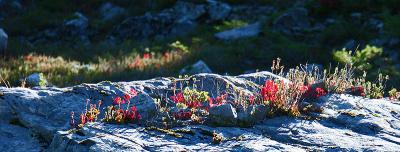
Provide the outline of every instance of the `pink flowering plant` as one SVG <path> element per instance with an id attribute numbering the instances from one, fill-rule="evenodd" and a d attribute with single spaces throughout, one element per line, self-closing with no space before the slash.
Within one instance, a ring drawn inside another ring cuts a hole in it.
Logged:
<path id="1" fill-rule="evenodd" d="M 112 106 L 108 106 L 106 110 L 104 120 L 105 122 L 122 124 L 123 123 L 136 123 L 141 119 L 141 115 L 140 114 L 137 110 L 137 106 L 130 106 L 131 102 L 131 98 L 135 97 L 139 94 L 138 93 L 135 89 L 131 88 L 130 93 L 125 93 L 123 97 L 116 96 L 113 101 Z M 126 104 L 126 108 L 124 109 L 120 106 L 123 105 Z"/>
<path id="2" fill-rule="evenodd" d="M 112 105 L 107 107 L 106 108 L 104 114 L 104 119 L 102 119 L 103 122 L 112 123 L 122 124 L 125 123 L 138 123 L 141 118 L 141 116 L 139 112 L 138 111 L 136 106 L 130 106 L 131 100 L 132 98 L 137 96 L 138 92 L 134 89 L 132 88 L 129 93 L 125 93 L 123 97 L 116 96 L 112 101 Z M 86 123 L 90 122 L 94 122 L 98 120 L 101 112 L 102 101 L 100 100 L 99 99 L 98 104 L 90 104 L 91 101 L 88 98 L 86 101 L 86 107 L 82 113 L 79 117 L 79 123 L 75 123 L 75 113 L 71 111 L 70 124 L 71 128 L 82 128 Z M 126 107 L 124 110 L 121 105 L 125 105 L 126 103 Z"/>

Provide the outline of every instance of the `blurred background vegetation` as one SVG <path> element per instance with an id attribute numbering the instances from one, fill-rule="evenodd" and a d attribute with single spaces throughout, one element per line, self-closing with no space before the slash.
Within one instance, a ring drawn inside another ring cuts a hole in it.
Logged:
<path id="1" fill-rule="evenodd" d="M 362 71 L 367 71 L 371 81 L 380 73 L 390 75 L 390 86 L 400 86 L 400 56 L 400 1 L 396 0 L 234 0 L 215 1 L 229 7 L 229 13 L 221 19 L 212 20 L 209 13 L 204 13 L 191 20 L 195 25 L 186 32 L 172 32 L 161 28 L 171 29 L 168 19 L 175 16 L 167 11 L 173 8 L 184 15 L 195 13 L 180 7 L 177 0 L 89 0 L 85 1 L 75 0 L 31 0 L 9 1 L 5 0 L 0 2 L 0 27 L 8 34 L 8 45 L 2 56 L 0 63 L 0 75 L 14 86 L 19 86 L 26 77 L 34 73 L 42 73 L 51 84 L 58 86 L 69 86 L 82 83 L 92 83 L 105 80 L 116 81 L 126 81 L 164 76 L 178 76 L 182 68 L 199 60 L 204 61 L 214 73 L 234 75 L 261 70 L 270 70 L 271 61 L 278 57 L 282 58 L 287 70 L 301 64 L 316 64 L 328 68 L 339 65 L 350 64 L 356 68 L 356 74 L 362 74 Z M 216 33 L 252 24 L 257 22 L 261 23 L 257 35 L 238 39 L 224 40 L 216 38 Z M 143 27 L 143 31 L 132 31 L 134 35 L 150 28 L 158 29 L 150 35 L 132 36 L 128 34 L 130 27 Z M 192 6 L 200 6 L 211 7 L 212 1 L 198 0 L 186 0 Z M 305 9 L 306 15 L 300 16 L 289 12 L 297 8 Z M 287 29 L 292 25 L 300 29 Z M 112 13 L 117 13 L 111 17 L 105 17 Z M 158 21 L 160 15 L 165 21 Z M 183 30 L 186 26 L 176 28 Z"/>

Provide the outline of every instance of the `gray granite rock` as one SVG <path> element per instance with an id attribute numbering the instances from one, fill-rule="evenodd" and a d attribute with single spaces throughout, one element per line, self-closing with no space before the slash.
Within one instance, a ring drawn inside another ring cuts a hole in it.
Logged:
<path id="1" fill-rule="evenodd" d="M 115 5 L 109 2 L 105 3 L 101 6 L 99 11 L 101 15 L 103 20 L 105 21 L 109 21 L 115 18 L 116 17 L 120 16 L 126 12 L 127 11 L 123 8 Z"/>
<path id="2" fill-rule="evenodd" d="M 58 29 L 57 30 L 54 34 L 57 34 L 58 32 L 58 37 L 63 38 L 69 39 L 80 40 L 85 46 L 89 46 L 90 45 L 89 30 L 88 31 L 89 23 L 89 19 L 83 14 L 79 12 L 75 12 L 74 14 L 74 18 L 70 19 L 65 21 L 63 26 Z"/>
<path id="3" fill-rule="evenodd" d="M 217 33 L 214 35 L 217 39 L 226 40 L 233 40 L 237 39 L 250 37 L 257 36 L 261 31 L 261 24 L 258 22 L 255 23 L 241 27 L 235 28 L 230 30 L 224 31 Z"/>
<path id="4" fill-rule="evenodd" d="M 298 8 L 294 8 L 290 9 L 285 13 L 280 16 L 276 19 L 274 20 L 273 25 L 273 29 L 282 33 L 291 35 L 293 34 L 297 34 L 302 31 L 310 28 L 310 20 L 308 16 L 308 10 L 304 8 L 300 7 L 296 7 Z"/>
<path id="5" fill-rule="evenodd" d="M 258 122 L 259 122 L 265 119 L 267 115 L 268 109 L 269 108 L 264 105 L 250 105 L 249 107 L 243 108 L 238 108 L 238 112 L 237 110 L 238 115 L 237 120 L 238 126 L 243 127 L 251 127 Z"/>
<path id="6" fill-rule="evenodd" d="M 365 99 L 348 95 L 330 95 L 319 101 L 324 108 L 323 114 L 319 114 L 320 120 L 307 120 L 284 116 L 267 119 L 249 128 L 221 127 L 212 127 L 200 125 L 196 125 L 174 128 L 175 130 L 182 129 L 192 130 L 192 133 L 181 133 L 182 137 L 178 138 L 156 131 L 149 131 L 142 127 L 134 125 L 130 126 L 110 125 L 98 123 L 89 124 L 85 127 L 80 135 L 67 133 L 62 131 L 57 133 L 58 138 L 54 138 L 54 142 L 59 143 L 60 139 L 70 140 L 69 143 L 54 145 L 54 147 L 74 147 L 79 146 L 73 142 L 87 143 L 92 146 L 85 146 L 91 150 L 98 150 L 103 151 L 106 149 L 125 151 L 195 151 L 296 151 L 396 151 L 399 147 L 399 121 L 398 117 L 400 108 L 398 101 L 394 103 L 386 100 L 375 100 Z M 212 138 L 210 134 L 214 132 L 220 134 L 226 139 L 221 144 L 211 144 Z M 355 115 L 345 114 L 346 112 L 353 111 Z"/>
<path id="7" fill-rule="evenodd" d="M 210 20 L 216 21 L 225 19 L 228 16 L 232 9 L 231 6 L 225 3 L 220 2 L 213 0 L 209 0 L 207 1 L 209 4 L 208 9 L 208 13 L 210 17 Z"/>
<path id="8" fill-rule="evenodd" d="M 180 70 L 180 74 L 191 74 L 208 73 L 212 73 L 211 69 L 208 66 L 204 61 L 200 60 L 198 61 L 192 65 L 187 66 Z"/>
<path id="9" fill-rule="evenodd" d="M 201 125 L 190 125 L 171 128 L 171 131 L 181 136 L 174 136 L 152 129 L 146 128 L 144 124 L 128 124 L 124 125 L 106 124 L 100 122 L 88 123 L 78 132 L 69 132 L 69 115 L 71 111 L 78 113 L 84 110 L 87 98 L 95 102 L 103 99 L 105 106 L 110 104 L 111 100 L 116 96 L 120 96 L 133 88 L 142 94 L 130 100 L 139 107 L 143 104 L 142 113 L 149 112 L 149 119 L 154 110 L 153 97 L 168 96 L 176 79 L 168 78 L 158 78 L 149 80 L 116 83 L 108 82 L 103 82 L 95 84 L 86 84 L 65 88 L 48 87 L 38 88 L 10 88 L 0 87 L 0 105 L 1 113 L 6 115 L 0 117 L 0 151 L 7 151 L 148 151 L 397 151 L 400 147 L 400 102 L 381 99 L 368 99 L 342 94 L 329 95 L 322 98 L 314 103 L 324 110 L 320 113 L 312 113 L 312 116 L 319 119 L 306 119 L 284 116 L 269 118 L 261 117 L 264 113 L 262 109 L 256 110 L 261 113 L 249 113 L 249 118 L 255 118 L 261 120 L 246 128 L 232 127 L 216 127 Z M 279 77 L 266 72 L 261 72 L 237 76 L 223 76 L 215 74 L 199 74 L 192 77 L 203 82 L 204 87 L 200 87 L 202 82 L 190 81 L 188 85 L 196 84 L 203 90 L 210 91 L 213 98 L 221 90 L 215 89 L 217 84 L 224 85 L 228 84 L 236 89 L 250 93 L 257 91 L 257 86 L 252 84 L 262 84 L 262 80 Z M 234 124 L 240 117 L 240 111 L 228 104 L 226 113 L 220 113 L 220 116 L 234 116 L 234 110 L 238 111 L 235 119 L 231 119 Z M 223 141 L 218 144 L 213 144 L 213 133 L 223 136 Z M 229 92 L 231 88 L 224 88 Z M 182 128 L 189 131 L 182 132 Z M 187 85 L 185 82 L 179 85 Z"/>
<path id="10" fill-rule="evenodd" d="M 5 18 L 10 17 L 13 15 L 13 14 L 22 12 L 24 8 L 23 3 L 23 1 L 19 0 L 0 0 L 0 21 L 3 21 Z"/>
<path id="11" fill-rule="evenodd" d="M 191 31 L 195 28 L 197 19 L 206 13 L 206 9 L 205 5 L 199 5 L 192 3 L 184 1 L 178 1 L 172 8 L 164 9 L 157 13 L 147 13 L 141 16 L 133 16 L 126 19 L 120 24 L 116 26 L 113 30 L 112 35 L 119 38 L 129 38 L 142 39 L 146 38 L 159 36 L 163 36 L 171 34 L 183 35 Z"/>
<path id="12" fill-rule="evenodd" d="M 30 75 L 26 78 L 26 83 L 30 86 L 32 87 L 41 86 L 43 87 L 48 85 L 48 82 L 44 76 L 43 73 L 34 73 Z"/>
<path id="13" fill-rule="evenodd" d="M 209 110 L 209 123 L 210 125 L 223 126 L 237 126 L 238 116 L 238 115 L 235 108 L 230 104 L 223 104 L 213 107 L 212 106 Z"/>
<path id="14" fill-rule="evenodd" d="M 72 28 L 74 28 L 74 30 L 78 31 L 82 31 L 86 29 L 87 28 L 89 24 L 88 23 L 88 18 L 83 15 L 83 14 L 79 12 L 75 12 L 74 15 L 75 18 L 74 18 L 70 20 L 65 21 L 65 26 Z"/>
<path id="15" fill-rule="evenodd" d="M 0 122 L 0 151 L 5 152 L 14 152 L 12 151 L 19 152 L 39 152 L 43 150 L 40 143 L 37 139 L 31 137 L 33 136 L 29 129 L 22 126 L 14 125 Z"/>

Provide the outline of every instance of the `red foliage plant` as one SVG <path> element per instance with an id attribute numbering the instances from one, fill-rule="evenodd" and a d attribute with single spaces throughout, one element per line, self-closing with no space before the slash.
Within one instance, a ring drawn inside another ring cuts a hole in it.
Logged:
<path id="1" fill-rule="evenodd" d="M 132 122 L 134 123 L 139 121 L 142 117 L 138 111 L 136 106 L 131 106 L 133 107 L 129 108 L 130 100 L 138 95 L 138 92 L 134 89 L 132 88 L 129 93 L 125 93 L 123 97 L 123 98 L 116 96 L 113 100 L 112 104 L 114 105 L 112 106 L 108 106 L 107 110 L 105 113 L 105 119 L 103 119 L 103 121 L 108 122 L 118 122 L 116 123 Z M 78 127 L 79 128 L 83 127 L 84 124 L 88 122 L 92 122 L 96 121 L 98 114 L 100 114 L 100 106 L 102 105 L 102 101 L 99 101 L 98 105 L 98 109 L 95 104 L 90 104 L 90 108 L 91 109 L 87 110 L 87 106 L 86 107 L 85 113 L 80 114 L 80 122 L 81 122 Z M 127 101 L 128 101 L 128 105 L 126 109 L 126 110 L 121 109 L 121 104 L 125 104 L 126 102 Z M 70 121 L 71 127 L 72 127 L 76 126 L 73 120 Z M 74 115 L 72 111 L 71 115 L 71 119 L 73 119 Z M 114 106 L 118 104 L 118 109 Z M 87 100 L 87 105 L 88 105 L 89 104 L 89 100 Z"/>
<path id="2" fill-rule="evenodd" d="M 181 103 L 186 105 L 187 107 L 192 108 L 197 108 L 201 107 L 202 103 L 201 105 L 200 101 L 196 101 L 192 100 L 194 101 L 191 100 L 187 101 L 184 96 L 182 92 L 179 92 L 179 93 L 175 95 L 170 97 L 170 99 L 174 101 L 174 103 Z"/>
<path id="3" fill-rule="evenodd" d="M 114 98 L 113 103 L 114 105 L 118 105 L 125 104 L 125 100 L 122 100 L 122 98 L 118 96 Z"/>
<path id="4" fill-rule="evenodd" d="M 144 59 L 150 59 L 151 57 L 150 53 L 144 53 L 143 56 Z"/>
<path id="5" fill-rule="evenodd" d="M 132 96 L 132 97 L 136 97 L 138 94 L 138 93 L 135 89 L 131 88 L 130 92 Z"/>
<path id="6" fill-rule="evenodd" d="M 136 122 L 137 121 L 142 118 L 141 117 L 141 116 L 139 112 L 137 112 L 137 110 L 136 106 L 132 106 L 131 109 L 132 110 L 125 110 L 125 113 L 124 113 L 126 121 Z"/>
<path id="7" fill-rule="evenodd" d="M 130 93 L 131 94 L 125 93 L 123 97 L 124 98 L 122 98 L 118 96 L 115 97 L 113 101 L 114 106 L 115 105 L 119 105 L 127 103 L 125 102 L 127 101 L 131 101 L 129 100 L 133 97 L 135 97 L 139 94 L 138 93 L 135 89 L 131 88 Z"/>
<path id="8" fill-rule="evenodd" d="M 307 90 L 304 94 L 304 98 L 311 99 L 317 99 L 321 97 L 322 96 L 324 96 L 328 93 L 325 90 L 320 87 L 316 87 L 314 90 L 313 87 L 309 86 L 302 86 L 304 87 L 300 87 L 304 90 L 306 90 L 307 88 Z"/>
<path id="9" fill-rule="evenodd" d="M 264 101 L 268 101 L 275 102 L 275 101 L 277 97 L 276 95 L 278 91 L 278 83 L 277 85 L 274 81 L 270 80 L 267 80 L 264 85 L 261 89 L 261 95 Z"/>
<path id="10" fill-rule="evenodd" d="M 325 90 L 319 87 L 318 86 L 315 90 L 316 94 L 315 93 L 315 98 L 320 98 L 318 97 L 325 96 L 327 94 Z"/>
<path id="11" fill-rule="evenodd" d="M 255 103 L 255 97 L 252 95 L 251 95 L 247 98 L 249 99 L 249 103 L 250 105 L 254 105 Z"/>
<path id="12" fill-rule="evenodd" d="M 210 107 L 212 107 L 220 105 L 225 103 L 226 101 L 227 94 L 222 94 L 224 95 L 220 95 L 215 98 L 214 99 L 210 97 L 208 98 L 209 106 Z"/>
<path id="13" fill-rule="evenodd" d="M 364 98 L 365 94 L 364 89 L 362 86 L 352 86 L 351 89 L 351 94 L 354 95 L 359 96 L 363 96 Z"/>
<path id="14" fill-rule="evenodd" d="M 85 124 L 86 122 L 86 115 L 85 114 L 81 114 L 80 116 L 81 124 Z"/>
<path id="15" fill-rule="evenodd" d="M 124 100 L 129 101 L 131 98 L 132 97 L 128 94 L 124 94 Z"/>
<path id="16" fill-rule="evenodd" d="M 190 111 L 184 112 L 186 111 L 180 111 L 178 112 L 174 112 L 172 113 L 174 118 L 179 119 L 190 119 L 192 115 L 192 112 Z"/>
<path id="17" fill-rule="evenodd" d="M 176 103 L 182 103 L 186 104 L 186 101 L 184 97 L 182 92 L 180 92 L 174 96 L 169 97 Z"/>

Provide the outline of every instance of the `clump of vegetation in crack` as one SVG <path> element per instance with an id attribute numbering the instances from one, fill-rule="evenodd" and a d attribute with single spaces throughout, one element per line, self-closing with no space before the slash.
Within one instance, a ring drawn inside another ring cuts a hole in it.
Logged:
<path id="1" fill-rule="evenodd" d="M 137 123 L 141 119 L 141 115 L 137 110 L 136 106 L 131 106 L 130 103 L 132 98 L 137 96 L 138 92 L 132 88 L 129 93 L 125 93 L 123 97 L 116 96 L 113 100 L 112 105 L 106 107 L 104 114 L 104 118 L 100 120 L 107 123 L 119 124 L 132 123 Z M 75 113 L 71 111 L 71 115 L 70 124 L 71 128 L 75 128 L 79 129 L 83 127 L 86 123 L 91 122 L 96 122 L 99 118 L 101 111 L 102 102 L 100 99 L 97 104 L 91 104 L 91 100 L 87 99 L 86 104 L 84 111 L 80 114 L 79 118 L 80 122 L 75 124 Z M 126 108 L 124 110 L 121 106 L 126 104 Z"/>
<path id="2" fill-rule="evenodd" d="M 354 77 L 353 72 L 354 70 L 352 65 L 347 65 L 342 68 L 337 67 L 333 70 L 321 70 L 315 67 L 311 70 L 307 71 L 297 67 L 286 72 L 284 70 L 281 59 L 274 60 L 271 68 L 271 72 L 286 79 L 267 79 L 263 85 L 258 86 L 259 89 L 251 94 L 245 94 L 239 91 L 234 91 L 227 89 L 222 91 L 217 87 L 217 96 L 213 98 L 210 92 L 202 91 L 196 84 L 196 78 L 187 76 L 174 79 L 174 87 L 170 90 L 171 96 L 163 98 L 159 98 L 155 99 L 160 115 L 162 114 L 162 122 L 163 126 L 153 126 L 157 123 L 146 123 L 147 130 L 157 131 L 180 138 L 184 136 L 176 130 L 170 130 L 174 127 L 195 124 L 204 124 L 208 118 L 209 113 L 211 108 L 215 108 L 225 104 L 229 104 L 236 108 L 240 108 L 258 105 L 265 106 L 268 110 L 263 117 L 265 118 L 282 115 L 286 115 L 296 117 L 306 116 L 309 112 L 322 112 L 321 108 L 312 104 L 320 98 L 329 94 L 344 93 L 367 98 L 383 98 L 386 94 L 384 93 L 386 80 L 389 78 L 380 74 L 375 84 L 366 80 L 366 73 L 361 77 Z M 131 105 L 132 98 L 137 96 L 138 92 L 132 88 L 129 93 L 127 93 L 122 97 L 116 96 L 113 101 L 113 105 L 105 108 L 104 117 L 101 121 L 114 124 L 141 123 L 141 116 L 136 107 Z M 96 104 L 92 104 L 87 100 L 86 106 L 79 118 L 80 122 L 75 124 L 74 113 L 71 113 L 71 127 L 79 129 L 83 127 L 86 123 L 97 121 L 101 112 L 102 100 Z M 391 100 L 397 100 L 400 96 L 400 92 L 393 88 L 388 95 Z M 212 134 L 212 143 L 219 143 L 224 140 L 217 134 Z M 225 88 L 230 88 L 227 83 Z M 229 96 L 235 94 L 233 98 Z M 301 104 L 308 103 L 308 105 Z"/>

